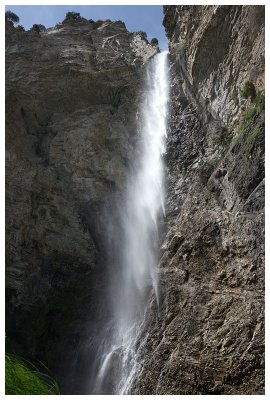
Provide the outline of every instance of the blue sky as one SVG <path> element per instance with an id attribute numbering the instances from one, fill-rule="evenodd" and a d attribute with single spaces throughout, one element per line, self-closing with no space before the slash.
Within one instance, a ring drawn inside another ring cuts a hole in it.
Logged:
<path id="1" fill-rule="evenodd" d="M 97 6 L 86 5 L 76 6 L 77 5 L 59 6 L 46 5 L 26 6 L 9 5 L 5 8 L 14 12 L 20 17 L 20 23 L 27 30 L 35 23 L 44 25 L 48 28 L 53 26 L 64 19 L 66 12 L 71 11 L 79 12 L 84 18 L 96 20 L 101 19 L 121 20 L 125 23 L 128 30 L 132 32 L 135 31 L 145 31 L 149 41 L 154 37 L 158 39 L 161 50 L 167 50 L 167 41 L 162 23 L 163 17 L 163 8 L 161 5 L 145 6 L 138 6 L 140 5 L 131 6 L 103 5 Z"/>

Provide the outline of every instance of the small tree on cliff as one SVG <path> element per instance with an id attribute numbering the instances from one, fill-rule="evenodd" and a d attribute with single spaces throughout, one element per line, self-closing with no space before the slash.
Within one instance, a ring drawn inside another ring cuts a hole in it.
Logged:
<path id="1" fill-rule="evenodd" d="M 67 12 L 65 18 L 62 23 L 72 22 L 76 22 L 87 21 L 85 18 L 81 17 L 80 13 L 72 12 Z"/>
<path id="2" fill-rule="evenodd" d="M 150 43 L 152 46 L 156 46 L 156 48 L 159 44 L 158 39 L 157 38 L 153 38 Z"/>
<path id="3" fill-rule="evenodd" d="M 46 28 L 44 25 L 40 24 L 34 24 L 30 30 L 32 32 L 41 33 L 39 32 L 43 32 L 47 29 Z"/>
<path id="4" fill-rule="evenodd" d="M 22 25 L 18 25 L 17 28 L 19 30 L 24 32 L 25 30 L 25 29 Z"/>
<path id="5" fill-rule="evenodd" d="M 256 96 L 256 91 L 255 87 L 253 83 L 249 81 L 246 81 L 243 86 L 243 87 L 240 91 L 242 97 L 246 99 L 250 98 L 252 102 L 255 100 Z"/>
<path id="6" fill-rule="evenodd" d="M 5 21 L 12 25 L 13 27 L 15 22 L 15 24 L 19 23 L 19 19 L 20 20 L 18 16 L 14 13 L 9 10 L 5 12 Z"/>

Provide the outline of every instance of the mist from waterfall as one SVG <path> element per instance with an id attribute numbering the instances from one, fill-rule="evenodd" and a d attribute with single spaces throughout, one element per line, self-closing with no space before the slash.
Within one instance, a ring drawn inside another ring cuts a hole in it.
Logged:
<path id="1" fill-rule="evenodd" d="M 157 267 L 159 252 L 159 221 L 164 213 L 164 191 L 162 155 L 165 150 L 167 104 L 169 91 L 167 52 L 162 52 L 153 57 L 146 70 L 144 99 L 140 108 L 138 126 L 139 138 L 127 184 L 124 204 L 121 204 L 120 233 L 111 232 L 111 236 L 118 235 L 112 239 L 117 242 L 117 261 L 111 259 L 109 296 L 113 319 L 107 326 L 98 352 L 97 373 L 95 380 L 93 394 L 127 394 L 138 368 L 136 349 L 136 343 L 141 331 L 147 304 L 150 294 L 154 293 L 158 305 L 159 299 L 159 294 L 157 274 Z"/>

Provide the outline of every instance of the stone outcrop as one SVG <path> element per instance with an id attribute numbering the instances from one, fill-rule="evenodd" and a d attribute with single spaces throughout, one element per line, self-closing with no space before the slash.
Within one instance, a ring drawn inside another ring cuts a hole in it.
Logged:
<path id="1" fill-rule="evenodd" d="M 89 325 L 93 336 L 98 336 L 98 326 L 106 316 L 104 271 L 105 211 L 113 213 L 114 199 L 120 195 L 125 180 L 134 143 L 137 139 L 136 115 L 142 91 L 141 85 L 145 63 L 158 51 L 150 45 L 141 33 L 129 33 L 121 21 L 108 21 L 69 22 L 41 33 L 19 31 L 9 25 L 6 30 L 6 244 L 7 343 L 13 353 L 16 343 L 16 352 L 28 358 L 41 360 L 54 370 L 56 379 L 62 384 L 62 374 L 67 379 L 69 371 L 74 378 L 73 365 L 79 351 L 78 346 L 89 333 Z M 72 385 L 69 380 L 69 392 Z"/>
<path id="2" fill-rule="evenodd" d="M 145 322 L 144 334 L 147 338 L 145 346 L 140 347 L 142 366 L 131 392 L 143 394 L 264 394 L 264 388 L 264 31 L 264 6 L 164 6 L 164 24 L 169 41 L 171 68 L 171 97 L 166 160 L 167 168 L 167 233 L 161 248 L 161 259 L 159 267 L 161 300 L 158 313 L 154 299 L 150 302 Z M 245 82 L 256 91 L 256 96 L 247 92 L 243 98 Z"/>

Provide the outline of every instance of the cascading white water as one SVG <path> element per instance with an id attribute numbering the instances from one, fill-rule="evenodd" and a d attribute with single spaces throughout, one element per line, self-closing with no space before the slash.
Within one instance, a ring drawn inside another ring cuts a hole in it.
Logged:
<path id="1" fill-rule="evenodd" d="M 162 155 L 165 150 L 166 124 L 167 105 L 169 89 L 168 78 L 167 52 L 163 52 L 156 55 L 147 66 L 145 85 L 145 98 L 141 107 L 139 127 L 140 139 L 135 155 L 132 171 L 128 179 L 125 203 L 121 210 L 121 224 L 122 230 L 120 251 L 119 270 L 118 274 L 113 272 L 111 298 L 114 318 L 113 327 L 103 341 L 100 352 L 100 363 L 94 393 L 105 393 L 112 390 L 113 394 L 127 394 L 137 369 L 135 346 L 138 337 L 140 333 L 147 302 L 151 289 L 153 289 L 158 303 L 158 284 L 156 270 L 158 259 L 158 221 L 164 210 L 163 200 L 164 196 Z"/>
<path id="2" fill-rule="evenodd" d="M 124 223 L 125 232 L 124 255 L 124 261 L 127 266 L 124 270 L 126 281 L 136 285 L 138 291 L 143 291 L 146 284 L 152 284 L 155 290 L 158 300 L 157 284 L 155 271 L 157 254 L 154 248 L 157 243 L 157 235 L 158 231 L 157 221 L 160 211 L 164 211 L 163 198 L 164 196 L 162 155 L 165 151 L 166 119 L 168 95 L 167 61 L 167 52 L 162 52 L 154 57 L 147 69 L 146 86 L 146 96 L 141 108 L 142 121 L 141 122 L 141 141 L 138 153 L 138 159 L 135 168 L 134 175 L 129 177 L 128 194 L 126 208 L 126 213 Z"/>

